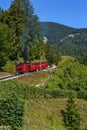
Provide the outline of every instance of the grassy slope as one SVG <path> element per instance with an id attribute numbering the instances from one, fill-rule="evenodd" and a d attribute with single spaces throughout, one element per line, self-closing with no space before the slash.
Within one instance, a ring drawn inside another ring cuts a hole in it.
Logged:
<path id="1" fill-rule="evenodd" d="M 76 86 L 79 86 L 83 85 L 82 87 L 87 85 L 87 68 L 82 65 L 81 65 L 72 58 L 70 57 L 62 57 L 62 61 L 59 64 L 57 69 L 52 72 L 41 72 L 29 74 L 30 75 L 20 78 L 19 78 L 13 81 L 11 81 L 0 83 L 0 95 L 9 93 L 13 91 L 19 95 L 21 95 L 25 100 L 25 105 L 24 124 L 24 130 L 66 130 L 65 126 L 64 128 L 63 118 L 61 112 L 61 110 L 65 110 L 66 106 L 67 100 L 66 98 L 53 98 L 49 95 L 45 98 L 43 93 L 43 89 L 46 90 L 51 90 L 51 91 L 59 89 L 69 89 L 69 85 L 67 88 L 68 83 L 73 83 L 74 87 L 75 80 L 78 84 L 80 81 L 80 84 Z M 79 104 L 78 105 L 82 120 L 81 119 L 81 130 L 82 130 L 82 128 L 87 128 L 87 101 L 86 101 L 82 99 L 79 99 L 75 101 Z M 39 84 L 37 83 L 41 83 L 46 80 L 50 75 L 50 78 L 43 88 L 42 86 L 38 88 L 33 86 Z M 61 83 L 64 88 L 60 88 L 58 85 L 60 81 L 61 78 Z M 72 77 L 73 82 L 71 82 L 71 79 L 70 74 Z M 65 71 L 67 70 L 67 67 L 69 72 Z M 80 75 L 81 79 L 77 77 L 79 77 Z M 30 84 L 32 87 L 29 87 Z M 72 68 L 71 69 L 71 70 L 68 69 Z M 48 84 L 48 88 L 47 86 Z"/>
<path id="2" fill-rule="evenodd" d="M 31 129 L 38 130 L 66 130 L 65 126 L 64 128 L 63 118 L 61 112 L 63 109 L 64 111 L 67 103 L 67 100 L 65 99 L 49 99 L 45 100 L 47 99 L 43 99 L 39 98 L 41 99 L 36 98 L 35 100 L 30 100 L 26 102 L 25 118 L 24 122 L 25 122 L 24 128 L 25 126 L 26 130 L 33 130 Z M 82 100 L 80 99 L 81 100 L 76 100 L 77 104 L 78 104 L 79 110 L 81 117 L 81 130 L 85 128 L 87 128 L 87 101 Z"/>
<path id="3" fill-rule="evenodd" d="M 30 130 L 34 129 L 32 130 L 67 130 L 64 127 L 63 120 L 62 122 L 62 117 L 60 112 L 62 107 L 64 106 L 65 108 L 64 104 L 61 104 L 64 102 L 61 98 L 60 100 L 58 99 L 46 99 L 48 100 L 44 99 L 40 98 L 41 99 L 36 98 L 35 100 L 31 100 L 26 102 L 25 120 L 24 120 L 25 122 L 25 126 L 26 130 L 28 129 Z M 61 102 L 62 100 L 62 103 Z"/>
<path id="4" fill-rule="evenodd" d="M 70 91 L 74 93 L 73 94 L 80 98 L 84 98 L 87 99 L 87 67 L 78 63 L 74 58 L 67 56 L 69 57 L 62 57 L 62 61 L 60 62 L 58 66 L 55 70 L 51 79 L 47 82 L 45 86 L 47 86 L 45 87 L 51 90 L 62 91 L 65 93 L 66 91 L 66 93 Z"/>
<path id="5" fill-rule="evenodd" d="M 19 83 L 26 84 L 32 86 L 36 86 L 46 81 L 49 77 L 49 72 L 43 71 L 45 72 L 39 71 L 37 72 L 29 73 L 29 75 L 27 75 L 27 76 L 16 79 L 16 81 L 21 82 Z"/>

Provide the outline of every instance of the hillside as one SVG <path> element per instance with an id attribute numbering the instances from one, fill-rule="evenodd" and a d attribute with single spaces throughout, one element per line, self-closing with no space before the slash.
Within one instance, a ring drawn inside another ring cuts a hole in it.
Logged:
<path id="1" fill-rule="evenodd" d="M 79 59 L 87 53 L 87 30 L 83 29 L 81 30 L 77 30 L 79 31 L 68 35 L 62 39 L 61 40 L 58 45 L 58 50 L 64 55 L 68 55 L 76 57 L 78 59 Z"/>
<path id="2" fill-rule="evenodd" d="M 76 29 L 72 28 L 71 28 L 67 26 L 62 25 L 57 23 L 51 22 L 40 22 L 41 27 L 43 35 L 47 37 L 47 38 L 51 44 L 58 44 L 60 41 L 62 39 L 66 36 L 68 35 Z"/>
<path id="3" fill-rule="evenodd" d="M 87 51 L 87 29 L 77 29 L 62 25 L 57 23 L 49 22 L 42 22 L 40 23 L 41 25 L 42 30 L 44 37 L 45 35 L 48 39 L 49 43 L 57 46 L 59 52 L 63 55 L 68 55 L 76 57 L 78 59 L 82 58 L 82 57 Z"/>
<path id="4" fill-rule="evenodd" d="M 75 100 L 79 108 L 79 110 L 81 117 L 81 130 L 85 130 L 87 127 L 87 67 L 78 63 L 73 57 L 66 56 L 68 57 L 63 56 L 61 61 L 59 62 L 58 66 L 54 71 L 44 72 L 37 72 L 27 75 L 29 76 L 22 77 L 12 81 L 1 82 L 0 85 L 0 98 L 4 94 L 6 95 L 12 92 L 16 93 L 16 95 L 20 96 L 25 101 L 25 105 L 24 118 L 23 116 L 24 122 L 24 129 L 27 130 L 33 130 L 31 129 L 38 130 L 66 130 L 65 125 L 64 127 L 63 117 L 61 113 L 62 110 L 65 110 L 68 96 L 71 95 L 75 97 Z M 37 87 L 36 85 L 45 82 L 46 83 L 41 86 Z"/>
<path id="5" fill-rule="evenodd" d="M 48 79 L 50 80 L 46 83 L 45 87 L 49 89 L 49 90 L 53 90 L 55 94 L 55 96 L 63 97 L 67 97 L 67 95 L 71 94 L 75 96 L 75 97 L 82 98 L 86 99 L 87 101 L 87 67 L 83 65 L 79 64 L 79 62 L 77 62 L 74 58 L 67 56 L 68 57 L 64 56 L 63 55 L 62 60 L 59 64 L 57 69 L 56 67 L 56 69 L 53 73 L 53 75 L 51 79 Z M 56 94 L 60 93 L 59 94 L 59 95 Z"/>

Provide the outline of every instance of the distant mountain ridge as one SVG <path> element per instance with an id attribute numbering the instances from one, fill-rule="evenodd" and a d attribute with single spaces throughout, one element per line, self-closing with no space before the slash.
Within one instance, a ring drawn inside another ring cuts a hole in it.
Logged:
<path id="1" fill-rule="evenodd" d="M 80 58 L 87 52 L 87 30 L 86 28 L 78 29 L 77 29 L 70 27 L 60 24 L 52 22 L 40 22 L 41 27 L 42 29 L 43 35 L 47 37 L 50 44 L 57 45 L 59 51 L 64 55 L 70 55 L 75 57 Z"/>
<path id="2" fill-rule="evenodd" d="M 66 26 L 64 26 L 64 25 L 52 22 L 40 22 L 41 27 L 42 29 L 43 35 L 47 37 L 49 39 L 50 43 L 55 44 L 56 44 L 63 38 L 71 33 L 75 30 L 76 30 L 76 29 Z"/>

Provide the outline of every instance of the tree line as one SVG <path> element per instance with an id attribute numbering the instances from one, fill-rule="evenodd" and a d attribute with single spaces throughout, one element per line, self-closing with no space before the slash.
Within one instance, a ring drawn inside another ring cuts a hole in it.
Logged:
<path id="1" fill-rule="evenodd" d="M 48 43 L 44 43 L 44 37 L 41 31 L 41 28 L 38 17 L 35 13 L 34 10 L 32 3 L 31 4 L 30 0 L 14 0 L 11 4 L 8 10 L 4 10 L 0 8 L 0 64 L 1 66 L 5 65 L 8 60 L 13 60 L 17 59 L 17 60 L 21 57 L 26 61 L 27 61 L 39 60 L 41 56 L 42 60 L 43 60 L 47 59 L 48 61 L 50 56 L 51 62 L 52 63 L 54 63 L 55 60 L 52 60 L 53 57 L 57 57 L 59 58 L 58 52 L 54 53 L 52 53 L 56 51 L 52 51 L 53 49 L 54 48 L 47 44 L 50 44 Z M 56 58 L 53 59 L 57 59 L 56 64 L 58 60 L 57 58 Z M 47 51 L 46 49 L 47 47 Z M 49 49 L 50 48 L 52 49 Z"/>

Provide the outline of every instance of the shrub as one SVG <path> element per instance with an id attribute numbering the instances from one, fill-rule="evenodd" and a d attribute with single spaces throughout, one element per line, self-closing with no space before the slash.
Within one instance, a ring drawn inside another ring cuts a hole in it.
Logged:
<path id="1" fill-rule="evenodd" d="M 11 126 L 12 130 L 20 130 L 23 125 L 23 120 L 24 106 L 24 101 L 18 97 L 15 93 L 11 93 L 11 94 L 6 95 L 0 99 L 0 125 L 2 126 L 3 125 L 7 126 Z"/>
<path id="2" fill-rule="evenodd" d="M 78 108 L 74 101 L 72 97 L 70 97 L 68 101 L 67 108 L 66 107 L 66 112 L 64 112 L 64 122 L 67 128 L 67 129 L 72 130 L 80 130 L 80 115 L 78 111 Z"/>

